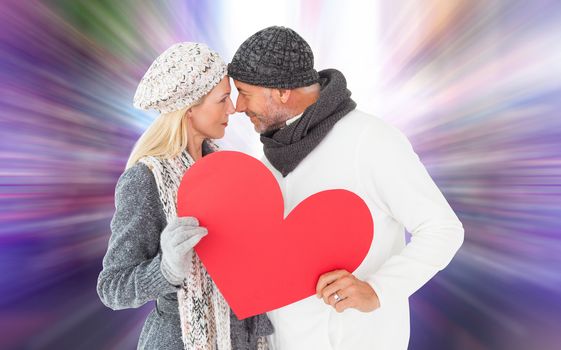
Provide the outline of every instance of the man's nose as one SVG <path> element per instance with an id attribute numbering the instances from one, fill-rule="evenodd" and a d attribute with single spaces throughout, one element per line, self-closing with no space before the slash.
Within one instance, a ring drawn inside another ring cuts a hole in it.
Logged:
<path id="1" fill-rule="evenodd" d="M 241 95 L 238 95 L 236 102 L 236 112 L 241 113 L 245 111 L 246 107 L 244 99 Z"/>

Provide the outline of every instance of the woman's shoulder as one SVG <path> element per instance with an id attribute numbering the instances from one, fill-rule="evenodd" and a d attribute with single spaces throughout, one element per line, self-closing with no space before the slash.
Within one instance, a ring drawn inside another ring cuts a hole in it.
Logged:
<path id="1" fill-rule="evenodd" d="M 132 183 L 147 184 L 153 182 L 155 185 L 154 177 L 153 173 L 146 164 L 139 162 L 129 168 L 125 170 L 118 180 L 118 184 L 123 183 Z"/>
<path id="2" fill-rule="evenodd" d="M 139 162 L 125 170 L 118 180 L 116 187 L 116 194 L 120 194 L 130 198 L 131 197 L 137 197 L 139 196 L 151 198 L 150 197 L 158 198 L 158 194 L 157 185 L 153 173 L 146 164 Z"/>
<path id="3" fill-rule="evenodd" d="M 129 220 L 132 213 L 139 216 L 154 217 L 165 224 L 165 214 L 163 209 L 154 175 L 147 165 L 139 162 L 127 169 L 120 177 L 117 183 L 115 193 L 115 202 L 116 208 L 124 212 L 130 211 Z"/>

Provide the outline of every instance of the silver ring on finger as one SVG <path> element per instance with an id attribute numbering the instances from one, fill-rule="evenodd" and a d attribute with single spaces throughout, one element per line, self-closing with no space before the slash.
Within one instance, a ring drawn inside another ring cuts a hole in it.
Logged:
<path id="1" fill-rule="evenodd" d="M 343 299 L 337 294 L 337 292 L 334 293 L 334 298 L 336 302 L 338 302 Z"/>

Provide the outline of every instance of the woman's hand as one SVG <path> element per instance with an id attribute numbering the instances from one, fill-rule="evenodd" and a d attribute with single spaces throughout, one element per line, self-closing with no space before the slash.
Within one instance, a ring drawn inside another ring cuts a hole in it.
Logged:
<path id="1" fill-rule="evenodd" d="M 346 270 L 336 270 L 323 274 L 319 279 L 316 288 L 317 298 L 323 298 L 325 303 L 334 307 L 337 312 L 342 312 L 348 308 L 354 308 L 363 312 L 370 312 L 380 307 L 378 296 L 371 286 L 366 282 L 360 280 Z"/>
<path id="2" fill-rule="evenodd" d="M 183 281 L 188 275 L 192 259 L 192 251 L 194 247 L 208 232 L 206 228 L 200 227 L 197 219 L 193 217 L 179 217 L 169 222 L 160 237 L 160 245 L 162 250 L 161 271 L 165 278 L 173 285 L 181 285 Z"/>

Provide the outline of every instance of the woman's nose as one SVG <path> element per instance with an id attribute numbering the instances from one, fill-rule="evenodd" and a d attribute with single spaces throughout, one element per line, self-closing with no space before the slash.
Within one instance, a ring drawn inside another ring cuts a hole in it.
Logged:
<path id="1" fill-rule="evenodd" d="M 235 108 L 231 99 L 231 98 L 228 97 L 227 102 L 227 108 L 226 113 L 229 115 L 233 114 L 235 112 Z"/>

